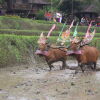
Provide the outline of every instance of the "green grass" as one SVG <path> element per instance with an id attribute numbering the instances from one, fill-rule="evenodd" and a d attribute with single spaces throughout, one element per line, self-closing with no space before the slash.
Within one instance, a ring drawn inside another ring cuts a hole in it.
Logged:
<path id="1" fill-rule="evenodd" d="M 13 64 L 20 63 L 28 63 L 29 52 L 31 45 L 33 49 L 33 52 L 36 45 L 37 41 L 36 43 L 38 37 L 23 36 L 9 35 L 0 35 L 0 67 L 2 67 Z"/>
<path id="2" fill-rule="evenodd" d="M 13 17 L 9 16 L 11 17 L 7 16 L 0 16 L 0 29 L 9 29 L 24 30 L 33 30 L 31 31 L 35 30 L 44 31 L 49 31 L 52 25 L 55 24 L 56 24 L 57 28 L 56 26 L 55 32 L 56 31 L 60 32 L 62 28 L 63 24 L 54 22 L 52 21 L 39 20 L 35 20 L 24 18 L 19 18 Z M 78 32 L 82 32 L 85 33 L 87 29 L 87 26 L 78 26 Z M 97 33 L 100 33 L 100 27 L 95 27 Z M 66 25 L 67 26 L 63 29 L 65 30 L 70 26 Z M 71 29 L 73 33 L 75 26 Z"/>
<path id="3" fill-rule="evenodd" d="M 4 67 L 12 64 L 17 64 L 24 63 L 24 64 L 28 63 L 28 60 L 30 56 L 30 50 L 33 51 L 31 55 L 34 54 L 35 49 L 36 51 L 37 45 L 38 47 L 37 41 L 39 37 L 37 36 L 25 36 L 13 35 L 3 34 L 5 35 L 0 35 L 0 67 Z M 51 36 L 50 41 L 52 41 L 52 43 L 55 43 L 55 40 L 58 38 L 56 37 L 52 37 Z"/>
<path id="4" fill-rule="evenodd" d="M 44 32 L 45 37 L 48 33 L 48 31 L 32 30 L 23 30 L 9 29 L 0 29 L 0 34 L 10 34 L 17 35 L 30 36 L 40 36 L 41 32 Z M 51 36 L 59 36 L 59 33 L 61 32 L 57 31 L 53 31 L 51 34 Z M 80 36 L 84 36 L 86 34 L 82 32 L 78 32 L 78 34 L 76 35 Z M 100 33 L 96 33 L 95 36 L 96 37 L 100 37 Z M 73 32 L 71 32 L 71 37 L 73 34 Z"/>

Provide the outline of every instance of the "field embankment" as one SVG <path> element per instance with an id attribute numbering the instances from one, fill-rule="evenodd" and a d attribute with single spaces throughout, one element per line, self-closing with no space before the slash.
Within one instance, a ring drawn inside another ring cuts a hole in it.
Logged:
<path id="1" fill-rule="evenodd" d="M 19 35 L 21 36 L 16 35 L 12 35 L 2 34 L 4 35 L 0 35 L 0 67 L 8 66 L 12 64 L 12 65 L 15 64 L 20 63 L 18 64 L 23 63 L 25 64 L 29 62 L 30 55 L 30 51 L 32 56 L 37 46 L 37 41 L 38 37 L 36 36 L 23 36 Z M 56 38 L 52 38 L 52 41 L 56 40 L 54 39 Z"/>
<path id="2" fill-rule="evenodd" d="M 34 51 L 34 48 L 33 48 L 36 42 L 35 42 L 37 38 L 38 37 L 30 37 L 26 36 L 28 37 L 23 36 L 9 35 L 0 35 L 0 67 L 8 66 L 12 64 L 23 63 L 28 63 L 29 52 L 30 48 L 29 50 L 30 46 Z"/>
<path id="3" fill-rule="evenodd" d="M 57 27 L 56 28 L 53 32 L 52 35 L 58 36 L 58 35 L 62 28 L 63 24 L 50 21 L 33 20 L 32 19 L 20 18 L 5 16 L 0 16 L 0 34 L 14 34 L 21 35 L 19 34 L 24 35 L 38 35 L 42 32 L 44 32 L 46 35 L 50 29 L 52 25 L 52 24 L 56 24 Z M 78 29 L 77 29 L 80 34 L 84 35 L 85 32 L 86 34 L 87 26 L 78 26 Z M 97 33 L 100 33 L 100 27 L 93 27 L 93 29 L 95 28 Z M 67 26 L 63 29 L 65 30 L 70 26 L 66 25 Z M 75 27 L 75 26 L 70 30 L 73 32 Z"/>

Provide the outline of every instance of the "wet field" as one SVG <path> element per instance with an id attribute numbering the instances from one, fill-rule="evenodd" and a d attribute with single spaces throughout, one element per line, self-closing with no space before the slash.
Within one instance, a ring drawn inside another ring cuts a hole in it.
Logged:
<path id="1" fill-rule="evenodd" d="M 100 71 L 93 72 L 92 70 L 88 69 L 86 69 L 85 73 L 83 73 L 79 70 L 77 71 L 68 69 L 64 70 L 59 70 L 59 68 L 61 65 L 60 61 L 59 63 L 55 63 L 55 68 L 53 68 L 51 72 L 47 70 L 49 70 L 49 69 L 46 64 L 39 64 L 23 65 L 11 67 L 3 68 L 0 69 L 0 100 L 100 100 Z M 72 67 L 74 70 L 74 67 L 77 67 L 77 62 L 75 61 L 67 61 L 68 66 Z M 100 67 L 99 60 L 97 66 Z"/>

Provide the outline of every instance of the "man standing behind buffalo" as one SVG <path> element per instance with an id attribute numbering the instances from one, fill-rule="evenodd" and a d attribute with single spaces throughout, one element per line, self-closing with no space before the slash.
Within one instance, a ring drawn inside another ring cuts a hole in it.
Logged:
<path id="1" fill-rule="evenodd" d="M 51 21 L 52 17 L 53 17 L 51 12 L 46 12 L 44 16 L 45 18 L 45 20 L 50 21 Z"/>
<path id="2" fill-rule="evenodd" d="M 62 14 L 58 12 L 56 12 L 54 18 L 55 16 L 56 21 L 61 23 L 62 21 Z"/>

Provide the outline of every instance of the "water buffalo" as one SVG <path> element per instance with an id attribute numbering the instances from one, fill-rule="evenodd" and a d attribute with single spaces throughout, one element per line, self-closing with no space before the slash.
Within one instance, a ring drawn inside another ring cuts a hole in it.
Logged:
<path id="1" fill-rule="evenodd" d="M 64 69 L 68 66 L 66 64 L 67 54 L 66 56 L 67 52 L 67 49 L 65 48 L 54 48 L 50 46 L 47 44 L 39 43 L 39 48 L 36 52 L 37 55 L 41 55 L 45 57 L 46 60 L 48 65 L 49 65 L 50 70 L 51 70 L 53 66 L 52 63 L 59 61 L 62 61 L 62 68 L 60 69 Z"/>
<path id="2" fill-rule="evenodd" d="M 94 70 L 96 70 L 96 65 L 99 54 L 99 52 L 96 48 L 91 46 L 85 45 L 84 46 L 80 45 L 81 43 L 82 42 L 74 43 L 75 42 L 71 43 L 70 49 L 73 51 L 70 55 L 74 56 L 77 60 L 79 65 L 81 68 L 82 72 L 84 72 L 83 66 L 84 67 L 86 65 L 91 65 L 91 68 Z M 93 68 L 92 66 L 93 64 Z"/>
<path id="3" fill-rule="evenodd" d="M 52 63 L 59 61 L 62 61 L 63 65 L 62 63 L 62 68 L 60 69 L 65 69 L 66 67 L 66 61 L 67 57 L 66 53 L 67 53 L 65 48 L 55 48 L 49 47 L 45 44 L 40 44 L 39 46 L 39 50 L 37 50 L 37 54 L 39 55 L 43 55 L 45 58 L 49 66 L 49 67 L 51 71 L 52 66 L 53 68 Z"/>

